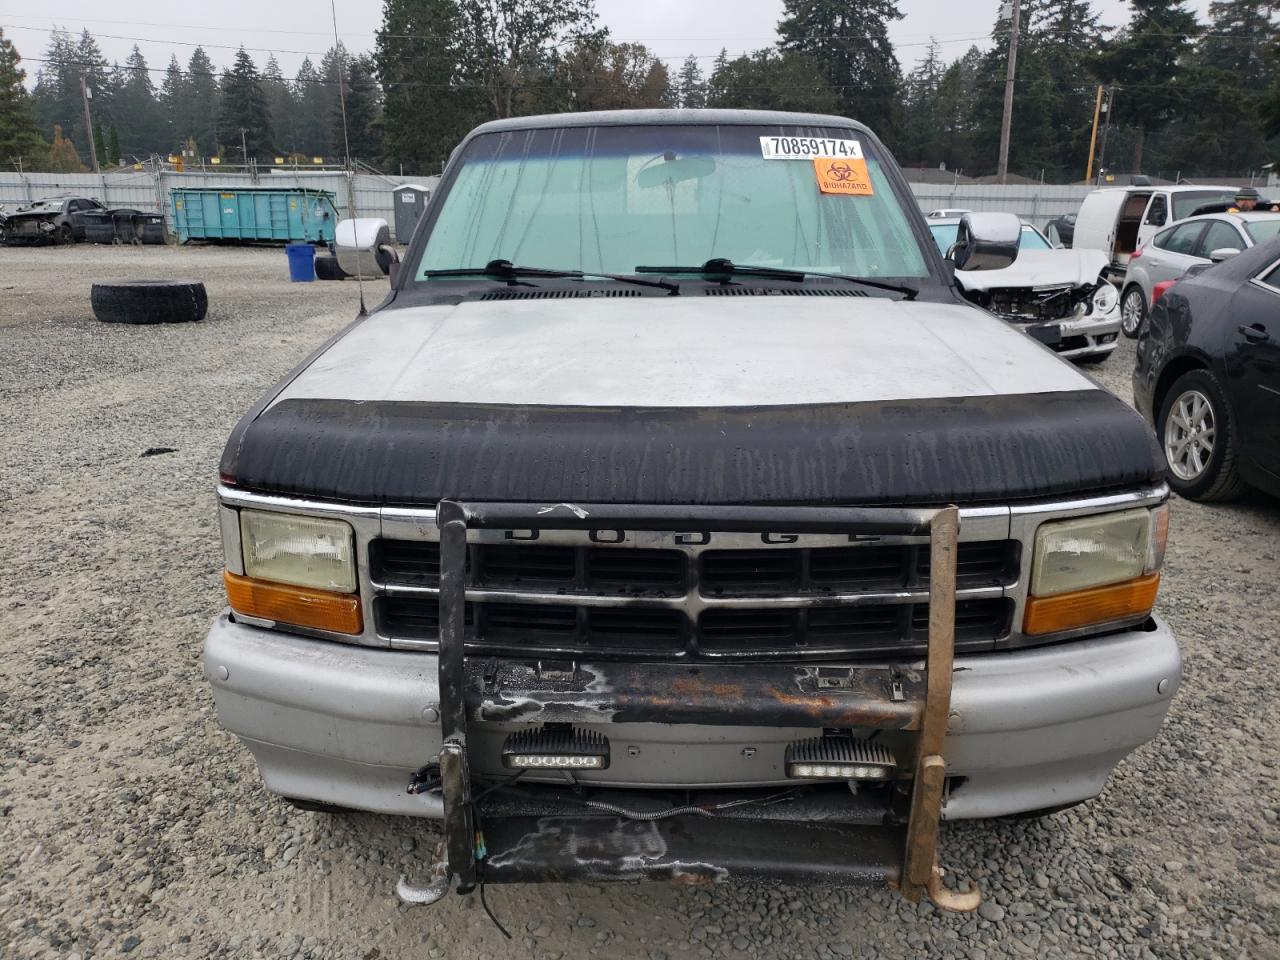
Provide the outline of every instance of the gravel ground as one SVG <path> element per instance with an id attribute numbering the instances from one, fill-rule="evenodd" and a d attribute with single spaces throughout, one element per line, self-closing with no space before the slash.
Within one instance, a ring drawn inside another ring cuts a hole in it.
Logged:
<path id="1" fill-rule="evenodd" d="M 470 897 L 412 910 L 396 903 L 392 885 L 431 846 L 432 826 L 423 822 L 366 816 L 330 817 L 296 812 L 263 791 L 248 753 L 217 726 L 198 660 L 203 634 L 222 604 L 212 492 L 218 455 L 233 422 L 266 387 L 356 312 L 355 283 L 290 285 L 280 250 L 74 247 L 0 253 L 0 548 L 0 957 L 466 958 L 921 957 L 1280 957 L 1280 751 L 1275 734 L 1280 503 L 1258 495 L 1212 508 L 1177 501 L 1161 606 L 1185 645 L 1186 677 L 1162 736 L 1123 764 L 1100 800 L 1041 822 L 968 823 L 944 827 L 943 861 L 983 886 L 987 901 L 977 916 L 945 915 L 884 892 L 758 884 L 718 888 L 547 886 L 490 889 L 490 904 L 516 938 L 505 942 Z M 199 325 L 146 328 L 99 325 L 87 309 L 90 277 L 199 276 L 210 288 L 210 317 Z M 1095 375 L 1126 398 L 1133 349 L 1127 341 Z M 368 284 L 371 302 L 386 288 Z"/>

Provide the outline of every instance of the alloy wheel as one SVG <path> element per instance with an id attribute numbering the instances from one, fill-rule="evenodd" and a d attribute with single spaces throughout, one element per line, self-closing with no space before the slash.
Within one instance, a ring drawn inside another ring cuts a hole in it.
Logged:
<path id="1" fill-rule="evenodd" d="M 1121 320 L 1122 332 L 1127 336 L 1132 338 L 1136 335 L 1143 321 L 1145 312 L 1145 296 L 1140 289 L 1131 289 L 1125 296 L 1121 308 Z"/>
<path id="2" fill-rule="evenodd" d="M 1204 393 L 1192 388 L 1180 394 L 1171 406 L 1164 428 L 1164 452 L 1170 469 L 1179 480 L 1190 482 L 1201 477 L 1209 465 L 1215 446 L 1217 423 L 1212 403 Z"/>

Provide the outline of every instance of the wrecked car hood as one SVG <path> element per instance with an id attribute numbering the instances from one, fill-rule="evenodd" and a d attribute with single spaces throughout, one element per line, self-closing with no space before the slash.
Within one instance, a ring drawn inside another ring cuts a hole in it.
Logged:
<path id="1" fill-rule="evenodd" d="M 980 292 L 995 289 L 1024 288 L 1069 285 L 1094 287 L 1097 283 L 1100 275 L 1110 262 L 1101 251 L 1080 249 L 1030 250 L 1020 251 L 1014 263 L 1007 268 L 989 271 L 956 271 L 956 277 L 965 290 Z"/>
<path id="2" fill-rule="evenodd" d="M 1050 356 L 1018 331 L 978 310 L 960 305 L 896 301 L 887 298 L 774 296 L 733 299 L 697 296 L 494 301 L 386 309 L 369 317 L 319 357 L 280 394 L 278 401 L 302 398 L 537 405 L 671 407 L 755 406 L 978 396 L 1087 389 L 1093 384 L 1074 368 Z"/>

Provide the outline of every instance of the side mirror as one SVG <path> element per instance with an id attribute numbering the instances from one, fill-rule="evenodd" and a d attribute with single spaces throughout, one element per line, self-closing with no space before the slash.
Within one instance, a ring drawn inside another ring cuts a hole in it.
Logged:
<path id="1" fill-rule="evenodd" d="M 1219 248 L 1210 251 L 1209 258 L 1212 263 L 1220 263 L 1237 255 L 1242 251 L 1236 248 Z"/>
<path id="2" fill-rule="evenodd" d="M 391 245 L 389 226 L 385 220 L 378 218 L 341 219 L 335 230 L 335 253 L 340 267 L 348 276 L 370 279 L 380 278 L 389 274 L 392 263 L 398 262 L 398 256 Z"/>
<path id="3" fill-rule="evenodd" d="M 976 271 L 1003 269 L 1011 265 L 1017 258 L 1021 233 L 1021 222 L 1016 215 L 1002 213 L 964 214 L 959 225 L 956 242 L 948 252 L 957 270 Z"/>

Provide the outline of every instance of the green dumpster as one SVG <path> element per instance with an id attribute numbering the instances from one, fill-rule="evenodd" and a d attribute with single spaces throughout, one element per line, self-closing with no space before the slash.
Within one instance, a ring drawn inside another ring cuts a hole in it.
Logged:
<path id="1" fill-rule="evenodd" d="M 327 243 L 333 240 L 338 217 L 334 192 L 314 189 L 266 187 L 186 188 L 174 187 L 170 193 L 173 226 L 181 243 L 197 240 L 232 242 L 298 242 Z"/>

